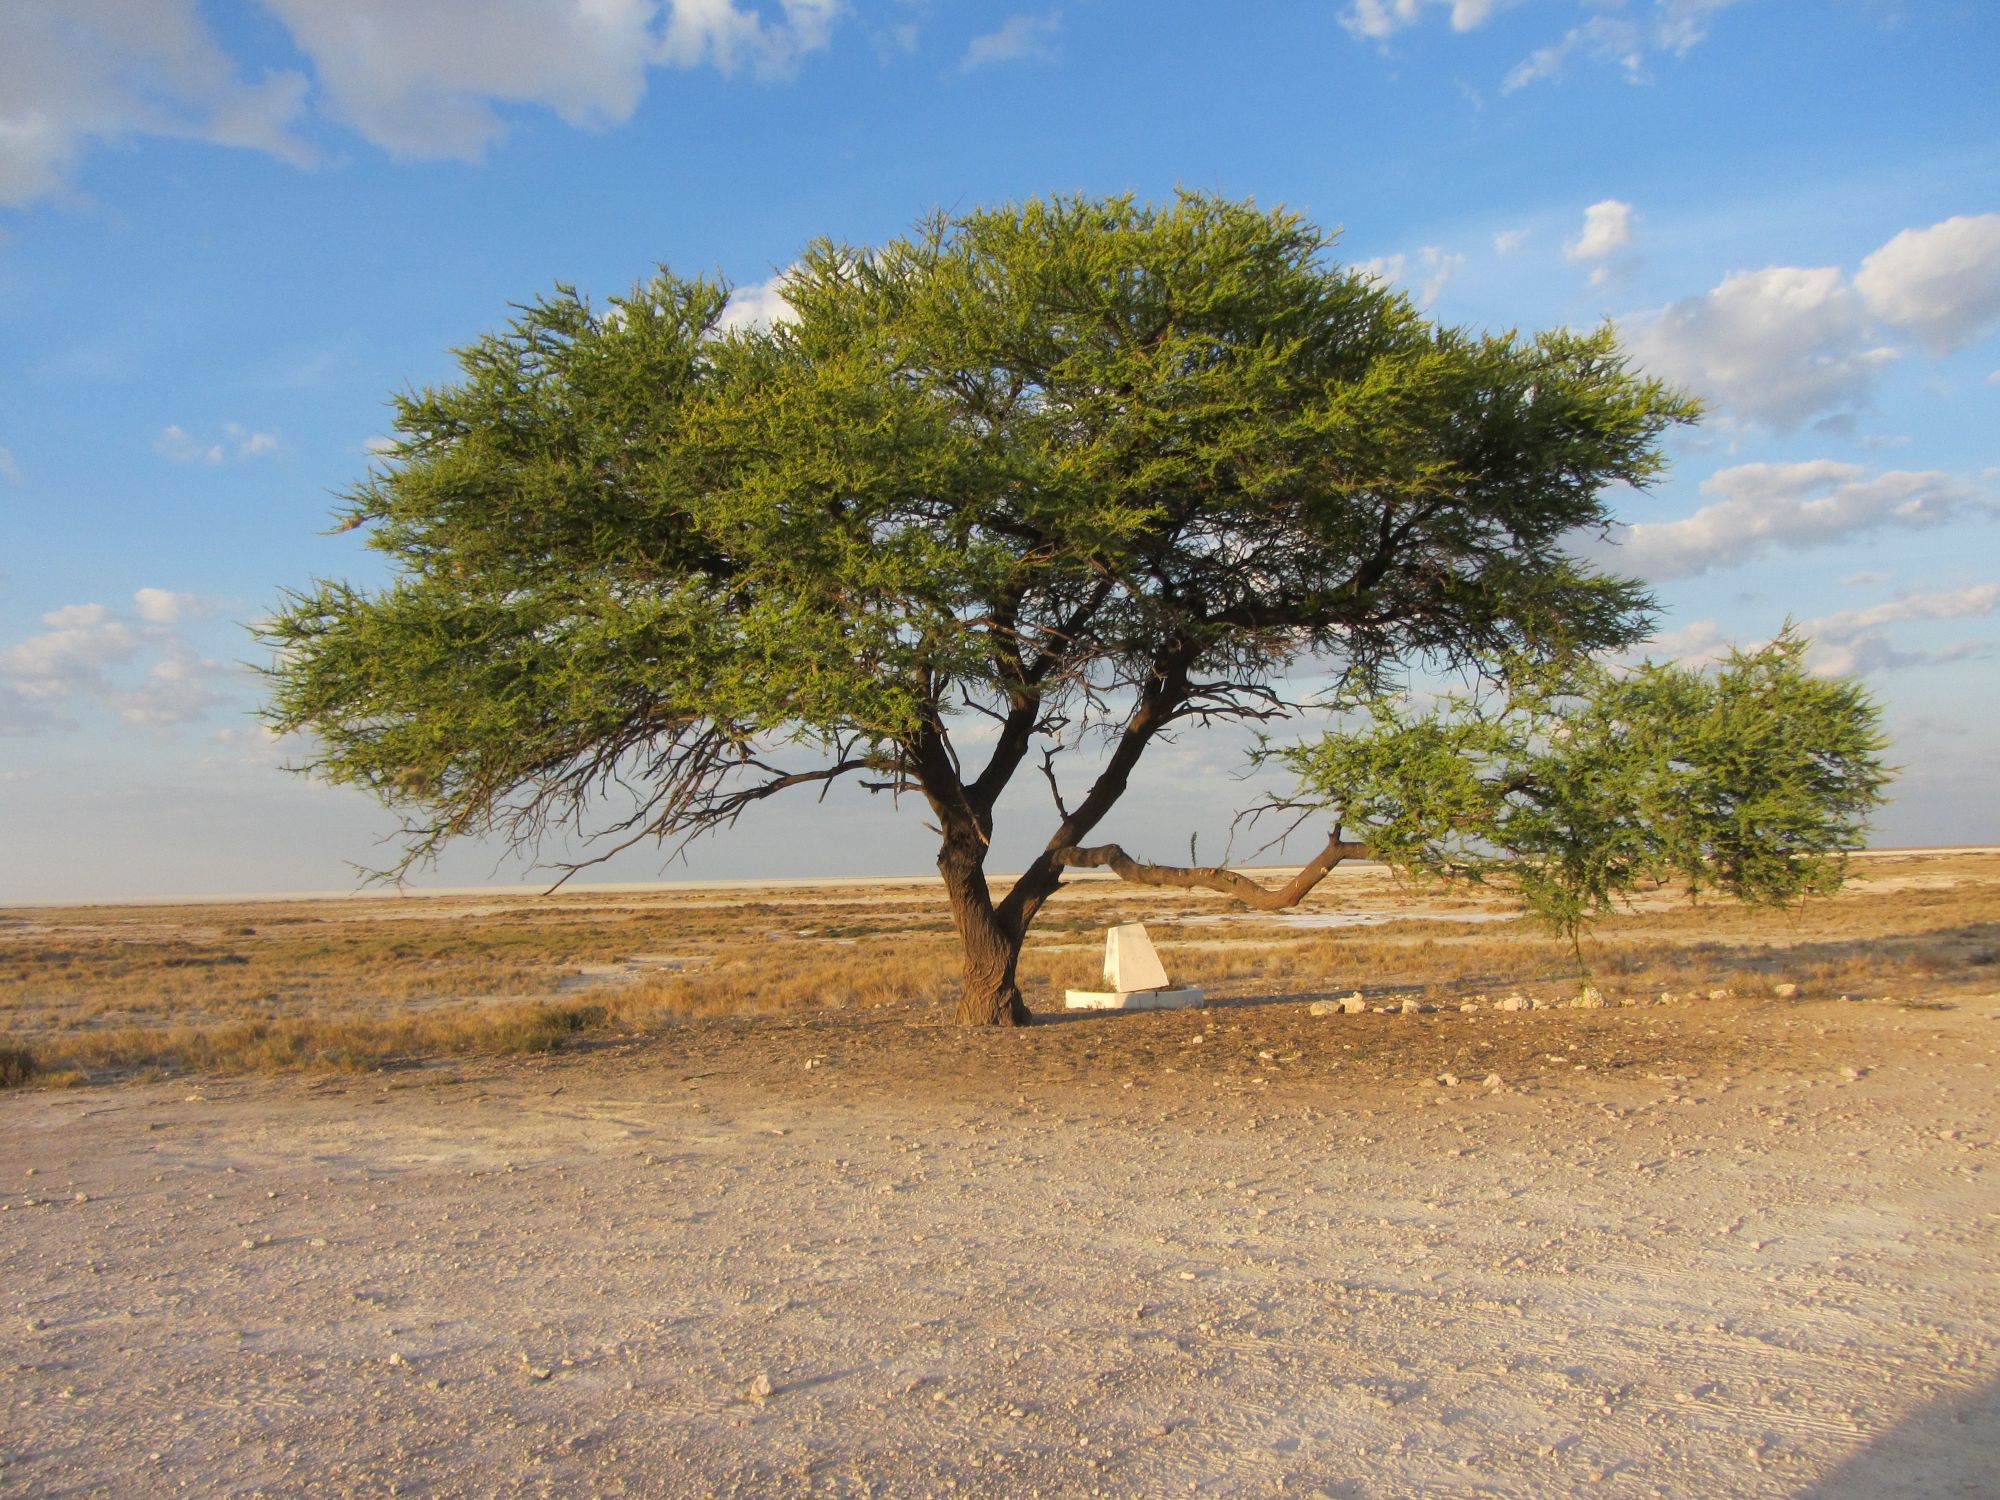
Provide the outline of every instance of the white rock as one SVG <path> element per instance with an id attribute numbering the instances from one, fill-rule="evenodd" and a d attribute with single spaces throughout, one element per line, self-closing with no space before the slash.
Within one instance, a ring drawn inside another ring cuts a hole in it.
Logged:
<path id="1" fill-rule="evenodd" d="M 1335 1000 L 1320 1000 L 1311 1003 L 1309 1007 L 1309 1015 L 1316 1017 L 1322 1017 L 1343 1013 L 1343 1007 L 1342 1002 Z"/>
<path id="2" fill-rule="evenodd" d="M 1786 999 L 1794 998 L 1798 994 L 1799 988 L 1796 983 L 1784 982 L 1773 986 L 1773 993 L 1777 998 Z"/>
<path id="3" fill-rule="evenodd" d="M 1495 1010 L 1514 1012 L 1522 1011 L 1529 1008 L 1529 1002 L 1522 996 L 1517 994 L 1505 997 L 1495 1003 Z"/>
<path id="4" fill-rule="evenodd" d="M 1351 1015 L 1364 1013 L 1367 1008 L 1365 1000 L 1360 991 L 1354 991 L 1339 1002 L 1342 1012 Z"/>

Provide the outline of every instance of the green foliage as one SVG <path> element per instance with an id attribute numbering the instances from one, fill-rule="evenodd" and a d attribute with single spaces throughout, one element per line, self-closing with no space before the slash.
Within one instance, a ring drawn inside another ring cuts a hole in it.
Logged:
<path id="1" fill-rule="evenodd" d="M 395 450 L 348 498 L 345 516 L 394 567 L 379 592 L 327 580 L 291 596 L 263 632 L 274 653 L 268 723 L 317 743 L 306 770 L 367 789 L 406 814 L 405 864 L 457 835 L 491 833 L 530 846 L 558 822 L 588 836 L 682 838 L 727 823 L 759 796 L 844 775 L 924 794 L 948 837 L 983 850 L 995 801 L 1035 744 L 1059 748 L 1084 718 L 1109 723 L 1128 752 L 1062 820 L 1048 848 L 1070 844 L 1106 813 L 1150 737 L 1177 719 L 1262 716 L 1289 668 L 1311 657 L 1366 685 L 1419 652 L 1444 665 L 1626 645 L 1645 633 L 1648 600 L 1630 581 L 1595 573 L 1562 550 L 1570 534 L 1608 523 L 1600 491 L 1656 475 L 1658 435 L 1695 414 L 1691 402 L 1625 371 L 1610 333 L 1478 336 L 1426 322 L 1404 297 L 1330 260 L 1330 238 L 1295 215 L 1189 193 L 1164 206 L 1068 197 L 934 219 L 881 248 L 811 245 L 785 286 L 796 317 L 767 329 L 722 327 L 725 288 L 665 271 L 601 309 L 564 286 L 459 353 L 458 382 L 397 398 Z M 974 710 L 1000 719 L 983 767 L 962 766 L 951 733 Z"/>
<path id="2" fill-rule="evenodd" d="M 1572 936 L 1637 889 L 1671 883 L 1760 905 L 1783 905 L 1836 887 L 1888 780 L 1878 709 L 1855 681 L 1813 676 L 1803 664 L 1808 643 L 1789 630 L 1759 651 L 1734 653 L 1713 672 L 1649 663 L 1624 673 L 1587 659 L 1547 666 L 1518 663 L 1503 694 L 1453 697 L 1413 716 L 1385 697 L 1366 703 L 1369 727 L 1270 752 L 1299 777 L 1302 800 L 1338 810 L 1344 824 L 1382 860 L 1415 876 L 1513 882 L 1532 913 Z"/>

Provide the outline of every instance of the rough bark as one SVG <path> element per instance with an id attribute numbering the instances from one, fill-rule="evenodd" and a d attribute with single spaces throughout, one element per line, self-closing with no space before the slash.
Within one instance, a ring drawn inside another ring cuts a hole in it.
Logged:
<path id="1" fill-rule="evenodd" d="M 1010 1026 L 1027 1025 L 1032 1017 L 1019 990 L 1016 971 L 1026 929 L 1006 921 L 995 909 L 983 870 L 983 848 L 977 839 L 947 833 L 939 861 L 963 954 L 962 982 L 954 1019 L 960 1024 Z"/>
<path id="2" fill-rule="evenodd" d="M 1369 856 L 1368 844 L 1342 839 L 1336 827 L 1324 849 L 1281 888 L 1268 888 L 1227 867 L 1183 867 L 1155 865 L 1133 859 L 1116 843 L 1087 848 L 1069 847 L 1054 852 L 1055 861 L 1065 868 L 1109 868 L 1122 879 L 1139 884 L 1186 889 L 1204 888 L 1218 891 L 1258 910 L 1281 910 L 1300 903 L 1341 860 Z"/>

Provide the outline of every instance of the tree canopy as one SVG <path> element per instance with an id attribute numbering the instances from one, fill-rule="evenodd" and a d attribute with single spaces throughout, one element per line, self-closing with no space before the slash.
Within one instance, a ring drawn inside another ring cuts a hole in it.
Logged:
<path id="1" fill-rule="evenodd" d="M 1365 727 L 1276 748 L 1271 754 L 1298 778 L 1295 808 L 1334 813 L 1374 858 L 1421 879 L 1504 883 L 1519 891 L 1529 912 L 1572 937 L 1622 899 L 1644 889 L 1671 888 L 1697 899 L 1711 890 L 1750 905 L 1781 906 L 1837 888 L 1888 780 L 1877 708 L 1857 682 L 1813 675 L 1805 665 L 1808 642 L 1790 630 L 1762 648 L 1731 651 L 1714 671 L 1651 661 L 1623 671 L 1589 658 L 1506 673 L 1495 691 L 1447 696 L 1416 713 L 1386 695 L 1367 701 Z"/>
<path id="2" fill-rule="evenodd" d="M 1309 667 L 1369 696 L 1417 659 L 1443 670 L 1568 661 L 1642 640 L 1651 618 L 1643 589 L 1578 560 L 1572 539 L 1607 527 L 1606 488 L 1653 480 L 1663 431 L 1696 415 L 1690 400 L 1625 368 L 1610 331 L 1477 334 L 1428 322 L 1404 295 L 1332 259 L 1332 237 L 1295 214 L 1186 193 L 1169 204 L 1066 197 L 934 218 L 884 246 L 810 245 L 783 285 L 793 315 L 768 327 L 725 327 L 726 287 L 665 271 L 601 308 L 563 286 L 460 352 L 457 382 L 395 399 L 396 446 L 347 499 L 346 519 L 393 562 L 393 581 L 373 593 L 328 580 L 290 596 L 265 631 L 275 649 L 269 722 L 316 737 L 310 771 L 369 790 L 405 814 L 405 865 L 464 835 L 494 835 L 531 848 L 556 826 L 612 849 L 643 838 L 675 842 L 724 826 L 759 799 L 844 778 L 926 800 L 967 964 L 959 1017 L 984 1023 L 1026 1016 L 1013 973 L 1024 933 L 1164 730 L 1292 714 L 1291 677 Z M 1025 766 L 1047 778 L 1053 804 L 1041 850 L 1002 896 L 985 879 L 997 800 Z M 1104 753 L 1065 795 L 1059 756 L 1094 729 Z M 1342 857 L 1338 830 L 1318 864 Z"/>

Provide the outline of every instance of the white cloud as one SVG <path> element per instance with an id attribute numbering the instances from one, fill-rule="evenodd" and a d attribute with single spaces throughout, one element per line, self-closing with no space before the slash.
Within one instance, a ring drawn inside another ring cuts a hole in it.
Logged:
<path id="1" fill-rule="evenodd" d="M 1410 289 L 1419 305 L 1426 307 L 1433 303 L 1454 274 L 1465 262 L 1463 253 L 1448 252 L 1438 246 L 1425 246 L 1420 249 L 1414 262 L 1401 252 L 1368 260 L 1355 265 L 1352 269 L 1386 286 L 1402 286 Z"/>
<path id="2" fill-rule="evenodd" d="M 276 452 L 279 445 L 275 433 L 252 430 L 232 420 L 222 425 L 227 444 L 198 438 L 177 424 L 172 424 L 161 430 L 153 444 L 155 451 L 174 462 L 219 465 L 224 461 L 230 446 L 239 460 Z"/>
<path id="3" fill-rule="evenodd" d="M 24 476 L 14 456 L 6 446 L 0 444 L 0 480 L 19 485 L 24 482 Z"/>
<path id="4" fill-rule="evenodd" d="M 1566 32 L 1558 41 L 1537 50 L 1510 71 L 1503 82 L 1503 92 L 1510 93 L 1535 82 L 1561 76 L 1572 60 L 1581 57 L 1618 66 L 1632 82 L 1644 82 L 1648 58 L 1661 53 L 1681 57 L 1707 37 L 1710 17 L 1736 0 L 1655 0 L 1649 15 L 1639 20 L 1622 15 L 1596 14 Z"/>
<path id="5" fill-rule="evenodd" d="M 150 133 L 262 150 L 301 165 L 312 162 L 314 151 L 294 132 L 309 87 L 303 74 L 286 70 L 250 80 L 210 35 L 196 0 L 66 0 L 7 7 L 5 46 L 0 46 L 0 203 L 24 204 L 64 189 L 88 144 Z"/>
<path id="6" fill-rule="evenodd" d="M 1704 618 L 1674 630 L 1662 632 L 1650 638 L 1630 654 L 1656 661 L 1670 661 L 1689 666 L 1699 666 L 1721 660 L 1735 644 L 1722 630 L 1716 618 Z"/>
<path id="7" fill-rule="evenodd" d="M 221 445 L 204 443 L 196 439 L 177 424 L 172 424 L 161 430 L 153 444 L 155 451 L 174 462 L 185 463 L 202 462 L 212 465 L 221 464 L 224 454 Z"/>
<path id="8" fill-rule="evenodd" d="M 210 612 L 210 604 L 197 596 L 151 587 L 143 587 L 134 592 L 134 610 L 141 618 L 155 624 L 172 624 L 182 620 L 202 617 Z"/>
<path id="9" fill-rule="evenodd" d="M 309 166 L 318 155 L 297 131 L 309 102 L 388 151 L 407 156 L 475 159 L 506 131 L 505 106 L 543 106 L 574 127 L 607 128 L 632 117 L 654 67 L 709 67 L 780 77 L 829 43 L 844 0 L 775 0 L 746 8 L 731 0 L 273 0 L 261 1 L 284 24 L 312 72 L 281 71 L 253 79 L 223 49 L 204 21 L 199 0 L 42 0 L 8 7 L 6 45 L 0 48 L 0 203 L 23 203 L 64 189 L 91 143 L 143 135 L 169 135 L 261 150 Z"/>
<path id="10" fill-rule="evenodd" d="M 734 288 L 718 323 L 721 331 L 751 327 L 767 329 L 774 323 L 792 321 L 796 315 L 782 292 L 791 273 L 783 270 L 759 284 Z"/>
<path id="11" fill-rule="evenodd" d="M 1843 611 L 1805 622 L 1801 629 L 1813 641 L 1812 668 L 1821 675 L 1856 675 L 1964 660 L 1990 654 L 1990 642 L 1963 641 L 1932 649 L 1903 649 L 1895 645 L 1884 627 L 1903 623 L 1990 617 L 2000 605 L 2000 584 L 1989 583 L 1936 593 L 1907 595 L 1859 610 Z"/>
<path id="12" fill-rule="evenodd" d="M 2000 212 L 1974 216 L 1956 216 L 1923 229 L 1905 229 L 1864 259 L 1853 283 L 1872 314 L 1884 321 L 1908 330 L 1931 355 L 1947 354 L 1976 342 L 2000 323 Z"/>
<path id="13" fill-rule="evenodd" d="M 1996 508 L 1967 482 L 1938 471 L 1889 471 L 1868 478 L 1859 465 L 1819 460 L 1789 463 L 1754 463 L 1723 469 L 1701 484 L 1702 493 L 1713 500 L 1690 516 L 1667 523 L 1640 523 L 1620 530 L 1617 547 L 1599 553 L 1621 569 L 1655 581 L 1690 576 L 1749 560 L 1775 548 L 1798 550 L 1829 545 L 1884 529 L 1921 529 L 1969 514 L 1993 514 Z"/>
<path id="14" fill-rule="evenodd" d="M 1727 275 L 1712 291 L 1624 321 L 1626 348 L 1646 371 L 1685 385 L 1744 416 L 1781 429 L 1793 428 L 1820 412 L 1865 404 L 1877 369 L 1896 358 L 1895 350 L 1871 342 L 1859 302 L 1837 268 L 1772 267 Z"/>
<path id="15" fill-rule="evenodd" d="M 59 607 L 41 615 L 41 623 L 62 631 L 94 627 L 109 620 L 111 613 L 105 606 L 95 603 L 86 603 Z"/>
<path id="16" fill-rule="evenodd" d="M 78 701 L 94 701 L 110 708 L 128 723 L 156 725 L 192 722 L 225 699 L 220 687 L 236 670 L 200 655 L 171 627 L 204 612 L 204 604 L 193 596 L 146 587 L 134 594 L 134 613 L 123 616 L 96 602 L 65 605 L 40 616 L 44 629 L 0 649 L 0 734 L 32 733 L 72 726 L 65 709 Z M 148 662 L 136 682 L 128 669 Z"/>
<path id="17" fill-rule="evenodd" d="M 1600 260 L 1631 244 L 1634 218 L 1632 204 L 1614 199 L 1607 199 L 1589 205 L 1585 211 L 1583 228 L 1577 238 L 1566 242 L 1563 247 L 1565 258 L 1573 262 Z"/>
<path id="18" fill-rule="evenodd" d="M 249 430 L 237 422 L 226 422 L 223 429 L 236 446 L 236 457 L 246 458 L 275 452 L 278 446 L 276 435 L 269 432 Z"/>
<path id="19" fill-rule="evenodd" d="M 1519 248 L 1530 237 L 1530 230 L 1523 228 L 1513 228 L 1497 232 L 1493 238 L 1493 246 L 1496 253 L 1504 255 L 1509 254 Z"/>
<path id="20" fill-rule="evenodd" d="M 1340 17 L 1342 25 L 1356 36 L 1372 40 L 1382 40 L 1400 30 L 1417 23 L 1426 12 L 1448 11 L 1452 29 L 1461 32 L 1475 28 L 1502 6 L 1501 0 L 1353 0 Z"/>
<path id="21" fill-rule="evenodd" d="M 1892 575 L 1885 570 L 1860 570 L 1841 577 L 1838 581 L 1841 585 L 1850 587 L 1877 584 L 1889 581 Z"/>
<path id="22" fill-rule="evenodd" d="M 1018 61 L 1049 61 L 1054 59 L 1061 23 L 1059 15 L 1052 13 L 1041 16 L 1018 14 L 1011 16 L 995 31 L 976 36 L 971 40 L 961 61 L 961 71 L 969 71 L 988 64 Z"/>
<path id="23" fill-rule="evenodd" d="M 400 448 L 400 440 L 391 435 L 372 435 L 363 440 L 362 450 L 372 456 L 382 456 L 392 454 Z"/>

